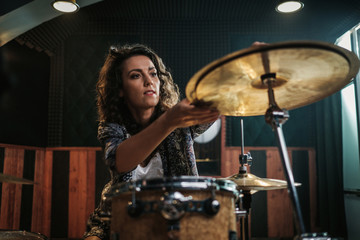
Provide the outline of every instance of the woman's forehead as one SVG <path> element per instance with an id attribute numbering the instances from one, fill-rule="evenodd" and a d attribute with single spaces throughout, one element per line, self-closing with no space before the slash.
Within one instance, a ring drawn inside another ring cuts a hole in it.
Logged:
<path id="1" fill-rule="evenodd" d="M 132 56 L 124 61 L 123 64 L 123 66 L 124 70 L 139 69 L 144 69 L 153 68 L 155 67 L 154 64 L 149 57 L 142 55 L 134 55 L 136 56 Z"/>

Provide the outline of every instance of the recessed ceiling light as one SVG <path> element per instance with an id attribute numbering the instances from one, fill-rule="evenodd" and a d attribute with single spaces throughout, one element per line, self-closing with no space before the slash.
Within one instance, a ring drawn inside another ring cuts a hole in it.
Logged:
<path id="1" fill-rule="evenodd" d="M 304 6 L 304 5 L 301 1 L 293 0 L 280 0 L 277 6 L 276 7 L 276 11 L 283 13 L 290 13 L 295 12 L 301 10 Z"/>
<path id="2" fill-rule="evenodd" d="M 53 8 L 61 12 L 68 13 L 72 13 L 78 11 L 80 7 L 79 6 L 76 2 L 75 0 L 56 0 L 52 2 L 52 4 Z"/>

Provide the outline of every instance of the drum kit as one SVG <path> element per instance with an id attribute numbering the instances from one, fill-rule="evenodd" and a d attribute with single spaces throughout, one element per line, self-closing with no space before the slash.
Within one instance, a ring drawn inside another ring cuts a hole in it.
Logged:
<path id="1" fill-rule="evenodd" d="M 306 232 L 296 188 L 301 184 L 295 183 L 281 126 L 289 119 L 289 110 L 304 106 L 320 100 L 338 91 L 351 82 L 358 72 L 360 61 L 354 53 L 329 43 L 309 41 L 293 41 L 255 46 L 232 53 L 209 64 L 196 73 L 186 85 L 186 97 L 195 105 L 205 105 L 218 109 L 221 114 L 227 116 L 250 116 L 265 115 L 265 120 L 272 128 L 276 137 L 286 181 L 258 177 L 246 171 L 251 159 L 250 153 L 244 154 L 243 140 L 241 154 L 239 158 L 240 164 L 239 173 L 223 179 L 208 178 L 178 177 L 135 181 L 114 186 L 107 199 L 112 200 L 111 234 L 112 239 L 235 239 L 249 240 L 249 213 L 251 206 L 251 195 L 257 191 L 281 189 L 287 188 L 292 205 L 297 233 L 294 239 L 311 240 L 325 240 L 332 239 L 325 233 L 310 233 Z M 240 232 L 236 233 L 238 223 Z"/>
<path id="2" fill-rule="evenodd" d="M 252 159 L 250 153 L 244 154 L 243 128 L 241 124 L 242 149 L 239 158 L 240 165 L 238 173 L 223 179 L 217 178 L 183 176 L 134 181 L 118 184 L 112 187 L 106 198 L 112 205 L 111 213 L 104 213 L 103 221 L 109 221 L 111 240 L 124 239 L 235 239 L 249 240 L 249 214 L 251 207 L 251 195 L 258 191 L 282 189 L 287 188 L 294 212 L 297 234 L 293 239 L 318 240 L 332 239 L 325 233 L 306 233 L 296 189 L 300 184 L 295 182 L 291 169 L 282 127 L 289 117 L 288 111 L 279 106 L 290 110 L 316 102 L 338 91 L 351 82 L 359 70 L 360 62 L 354 53 L 329 43 L 306 41 L 295 41 L 255 46 L 232 53 L 211 63 L 200 70 L 191 78 L 186 87 L 186 96 L 194 105 L 206 105 L 218 109 L 221 114 L 227 116 L 250 116 L 265 115 L 265 120 L 272 128 L 277 140 L 286 181 L 258 177 L 246 171 Z M 32 185 L 31 181 L 1 174 L 0 181 Z M 236 229 L 240 229 L 239 235 Z"/>

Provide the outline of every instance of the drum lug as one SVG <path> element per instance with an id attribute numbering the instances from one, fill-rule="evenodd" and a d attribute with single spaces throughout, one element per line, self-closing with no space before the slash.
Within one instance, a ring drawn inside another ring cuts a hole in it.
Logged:
<path id="1" fill-rule="evenodd" d="M 219 212 L 220 206 L 220 205 L 219 201 L 215 199 L 210 198 L 206 200 L 205 199 L 204 206 L 205 213 L 211 216 L 215 215 Z"/>
<path id="2" fill-rule="evenodd" d="M 141 201 L 136 200 L 133 202 L 131 202 L 128 206 L 127 210 L 129 215 L 130 216 L 134 218 L 138 217 L 143 213 L 144 209 L 143 205 Z"/>
<path id="3" fill-rule="evenodd" d="M 166 192 L 161 199 L 161 213 L 162 215 L 165 219 L 174 221 L 175 220 L 179 220 L 185 213 L 185 203 L 192 199 L 192 197 L 184 197 L 184 195 L 179 192 Z"/>
<path id="4" fill-rule="evenodd" d="M 134 218 L 138 217 L 143 213 L 144 209 L 143 203 L 139 200 L 136 200 L 136 189 L 135 182 L 133 182 L 132 185 L 129 186 L 129 190 L 131 190 L 131 201 L 128 206 L 127 209 L 128 215 Z"/>

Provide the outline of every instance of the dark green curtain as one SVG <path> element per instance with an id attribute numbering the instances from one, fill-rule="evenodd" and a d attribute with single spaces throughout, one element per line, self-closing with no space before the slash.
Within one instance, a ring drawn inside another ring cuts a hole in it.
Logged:
<path id="1" fill-rule="evenodd" d="M 321 230 L 329 233 L 333 237 L 342 237 L 346 238 L 347 233 L 346 228 L 346 224 L 343 189 L 343 170 L 342 147 L 341 107 L 341 93 L 339 92 L 315 104 L 316 108 L 316 135 L 317 139 L 316 144 L 317 159 L 318 201 L 319 221 L 317 225 L 321 227 Z"/>

